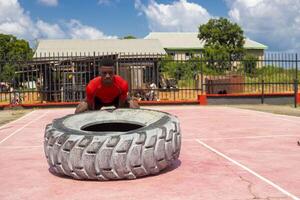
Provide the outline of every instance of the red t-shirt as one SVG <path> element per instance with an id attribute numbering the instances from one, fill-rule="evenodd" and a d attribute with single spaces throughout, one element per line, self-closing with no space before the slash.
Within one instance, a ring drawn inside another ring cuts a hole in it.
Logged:
<path id="1" fill-rule="evenodd" d="M 115 98 L 119 97 L 119 99 L 125 101 L 127 97 L 128 88 L 128 84 L 124 79 L 117 75 L 114 75 L 113 82 L 112 86 L 107 87 L 107 86 L 102 85 L 102 81 L 100 76 L 95 78 L 90 81 L 86 88 L 86 91 L 87 101 L 89 105 L 93 105 L 94 103 L 94 98 L 97 97 L 102 102 L 106 104 L 112 103 Z"/>

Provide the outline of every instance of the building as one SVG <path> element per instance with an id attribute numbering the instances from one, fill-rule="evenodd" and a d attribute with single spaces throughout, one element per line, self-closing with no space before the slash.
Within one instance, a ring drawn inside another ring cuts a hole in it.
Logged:
<path id="1" fill-rule="evenodd" d="M 185 60 L 190 58 L 194 54 L 199 54 L 204 50 L 205 41 L 199 40 L 197 32 L 150 32 L 144 39 L 155 39 L 159 40 L 162 46 L 168 54 L 174 56 L 175 59 L 180 60 Z M 258 58 L 262 58 L 264 54 L 265 49 L 267 49 L 267 46 L 252 40 L 248 38 L 246 38 L 244 47 L 248 53 L 252 54 L 258 57 Z"/>
<path id="2" fill-rule="evenodd" d="M 166 52 L 157 39 L 99 39 L 95 40 L 73 39 L 58 39 L 56 40 L 39 40 L 37 48 L 34 55 L 35 58 L 44 57 L 50 57 L 73 56 L 89 56 L 110 54 L 112 53 L 122 55 L 149 55 L 166 54 Z"/>
<path id="3" fill-rule="evenodd" d="M 99 75 L 100 60 L 104 57 L 110 56 L 117 60 L 116 65 L 116 72 L 128 81 L 130 90 L 143 89 L 149 84 L 158 82 L 158 63 L 161 58 L 166 55 L 166 52 L 158 40 L 154 39 L 103 39 L 93 40 L 71 39 L 57 40 L 40 40 L 34 55 L 34 61 L 40 63 L 34 68 L 37 68 L 43 91 L 47 91 L 47 100 L 64 101 L 77 101 L 84 97 L 84 86 L 93 78 Z"/>
<path id="4" fill-rule="evenodd" d="M 117 59 L 117 72 L 128 81 L 131 92 L 147 89 L 150 84 L 154 83 L 159 87 L 163 88 L 161 84 L 165 78 L 169 82 L 176 77 L 162 77 L 160 73 L 160 62 L 161 58 L 168 54 L 174 56 L 175 60 L 186 60 L 201 53 L 204 47 L 204 42 L 197 38 L 198 33 L 164 33 L 152 32 L 143 39 L 106 39 L 90 40 L 74 39 L 52 40 L 40 40 L 33 58 L 41 64 L 34 66 L 39 76 L 39 81 L 45 94 L 43 94 L 44 98 L 50 101 L 78 101 L 84 97 L 84 87 L 91 79 L 99 74 L 100 60 L 105 56 L 111 56 Z M 264 51 L 267 47 L 264 45 L 246 38 L 245 49 L 250 53 L 260 57 L 264 56 Z M 202 84 L 205 76 L 201 77 L 200 72 L 194 75 L 198 81 L 190 87 L 197 88 L 203 91 Z M 238 64 L 234 62 L 234 66 Z"/>

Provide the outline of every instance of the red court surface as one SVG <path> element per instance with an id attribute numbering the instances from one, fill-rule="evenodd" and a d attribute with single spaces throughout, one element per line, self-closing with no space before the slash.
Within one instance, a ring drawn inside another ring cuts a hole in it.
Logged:
<path id="1" fill-rule="evenodd" d="M 69 200 L 82 199 L 116 199 L 121 200 L 130 199 L 134 200 L 151 199 L 171 200 L 188 199 L 223 200 L 270 199 L 300 199 L 300 146 L 296 145 L 300 137 L 300 118 L 224 107 L 174 106 L 171 107 L 150 107 L 177 115 L 181 121 L 182 139 L 181 153 L 178 161 L 168 170 L 156 176 L 151 176 L 135 180 L 113 181 L 104 182 L 94 181 L 80 181 L 56 176 L 48 171 L 48 165 L 44 156 L 43 147 L 43 137 L 45 125 L 49 123 L 54 119 L 72 113 L 74 109 L 66 109 L 36 110 L 16 121 L 0 127 L 0 200 L 15 199 L 23 200 L 28 199 L 65 199 Z"/>

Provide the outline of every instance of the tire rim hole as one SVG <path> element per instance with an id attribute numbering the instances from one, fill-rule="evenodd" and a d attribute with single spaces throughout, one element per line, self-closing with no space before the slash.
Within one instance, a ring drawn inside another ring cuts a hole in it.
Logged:
<path id="1" fill-rule="evenodd" d="M 82 127 L 81 126 L 81 130 L 85 131 L 100 132 L 125 132 L 135 130 L 143 127 L 143 126 L 138 124 L 128 123 L 114 122 L 116 123 L 103 123 L 89 124 Z"/>

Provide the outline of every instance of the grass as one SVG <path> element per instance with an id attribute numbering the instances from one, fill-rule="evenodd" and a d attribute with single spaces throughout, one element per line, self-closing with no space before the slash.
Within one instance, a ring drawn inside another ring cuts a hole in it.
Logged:
<path id="1" fill-rule="evenodd" d="M 232 107 L 237 108 L 251 110 L 259 111 L 276 114 L 286 115 L 291 116 L 295 116 L 300 117 L 300 104 L 296 109 L 294 106 L 290 105 L 274 105 L 262 104 L 260 105 L 228 105 L 228 107 Z"/>
<path id="2" fill-rule="evenodd" d="M 5 124 L 15 120 L 19 118 L 32 111 L 33 110 L 25 109 L 11 109 L 9 110 L 1 110 L 0 113 L 0 126 L 1 126 Z"/>

